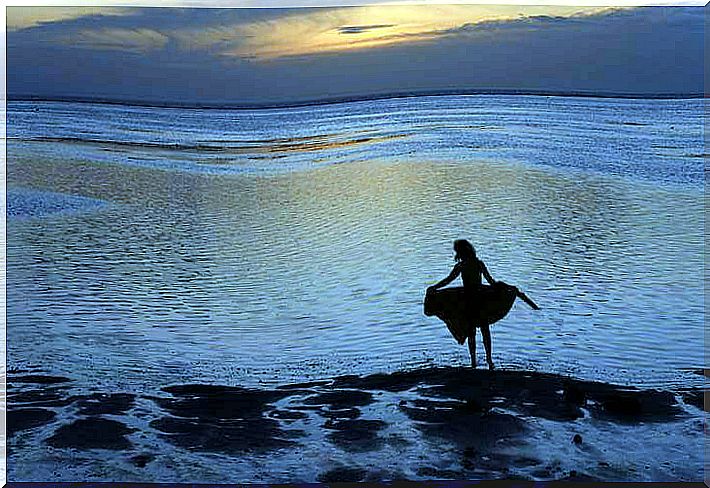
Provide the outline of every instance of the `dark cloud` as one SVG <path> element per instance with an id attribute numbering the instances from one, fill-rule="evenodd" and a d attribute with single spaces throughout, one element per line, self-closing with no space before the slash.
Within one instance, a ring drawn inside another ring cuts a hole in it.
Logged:
<path id="1" fill-rule="evenodd" d="M 380 25 L 369 25 L 347 26 L 339 27 L 337 30 L 342 34 L 358 34 L 373 30 L 394 27 L 394 24 L 384 24 Z"/>

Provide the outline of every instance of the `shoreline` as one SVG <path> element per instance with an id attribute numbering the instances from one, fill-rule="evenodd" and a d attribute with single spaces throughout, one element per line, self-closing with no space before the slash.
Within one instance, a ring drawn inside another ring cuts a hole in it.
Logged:
<path id="1" fill-rule="evenodd" d="M 23 472 L 42 477 L 42 465 L 33 465 L 26 451 L 50 451 L 75 474 L 75 468 L 108 459 L 121 466 L 122 479 L 110 479 L 111 474 L 81 474 L 88 481 L 130 481 L 135 477 L 157 481 L 187 481 L 169 478 L 176 456 L 219 467 L 228 482 L 265 482 L 274 483 L 453 480 L 511 478 L 534 481 L 701 481 L 695 473 L 702 473 L 702 457 L 689 461 L 687 452 L 704 444 L 703 389 L 674 392 L 622 386 L 524 370 L 478 370 L 462 367 L 433 367 L 360 376 L 351 375 L 261 389 L 211 384 L 170 384 L 155 392 L 107 392 L 71 393 L 71 379 L 28 371 L 10 372 L 8 379 L 9 474 L 16 480 L 30 481 Z M 250 471 L 257 460 L 265 473 Z M 223 468 L 223 463 L 234 463 L 237 468 Z M 281 474 L 269 475 L 277 466 Z"/>

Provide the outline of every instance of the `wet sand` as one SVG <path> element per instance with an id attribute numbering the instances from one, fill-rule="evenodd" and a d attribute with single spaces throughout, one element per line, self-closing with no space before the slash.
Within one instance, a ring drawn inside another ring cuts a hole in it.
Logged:
<path id="1" fill-rule="evenodd" d="M 105 473 L 103 481 L 126 481 L 144 478 L 172 482 L 161 443 L 174 450 L 223 459 L 260 460 L 272 459 L 287 466 L 270 480 L 268 469 L 257 479 L 249 479 L 247 474 L 224 473 L 229 482 L 338 482 L 408 480 L 453 480 L 507 478 L 536 480 L 625 481 L 702 481 L 702 467 L 689 462 L 678 452 L 655 453 L 641 442 L 636 450 L 627 446 L 628 439 L 660 439 L 671 432 L 678 444 L 703 446 L 703 390 L 666 391 L 644 390 L 536 372 L 505 370 L 488 371 L 449 367 L 431 368 L 363 376 L 343 376 L 326 380 L 261 389 L 202 384 L 167 385 L 160 391 L 141 394 L 121 392 L 72 393 L 72 379 L 19 370 L 8 375 L 9 474 L 13 481 L 41 481 L 21 477 L 32 470 L 23 452 L 51 448 L 54 458 L 70 464 L 83 455 L 120 459 L 126 480 Z M 296 469 L 289 479 L 288 463 L 303 463 L 308 453 L 321 454 L 323 462 Z M 57 481 L 80 481 L 59 475 Z"/>

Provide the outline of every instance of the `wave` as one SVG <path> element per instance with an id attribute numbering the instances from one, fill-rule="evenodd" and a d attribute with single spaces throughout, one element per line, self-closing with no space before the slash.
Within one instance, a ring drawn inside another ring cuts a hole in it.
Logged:
<path id="1" fill-rule="evenodd" d="M 140 99 L 119 99 L 99 97 L 45 96 L 26 94 L 8 94 L 7 102 L 56 102 L 97 104 L 163 108 L 196 109 L 253 110 L 261 110 L 302 107 L 338 104 L 392 99 L 449 96 L 532 96 L 574 98 L 645 99 L 658 100 L 701 99 L 708 98 L 707 94 L 700 92 L 674 93 L 613 92 L 593 91 L 556 91 L 534 90 L 484 89 L 459 89 L 451 90 L 394 92 L 363 95 L 356 95 L 287 101 L 279 101 L 255 103 L 219 101 L 208 102 Z"/>

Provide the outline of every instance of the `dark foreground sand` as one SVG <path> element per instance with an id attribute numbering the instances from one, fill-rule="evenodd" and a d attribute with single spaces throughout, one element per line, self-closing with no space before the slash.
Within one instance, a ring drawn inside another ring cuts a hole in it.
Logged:
<path id="1" fill-rule="evenodd" d="M 122 459 L 124 471 L 104 472 L 105 481 L 137 480 L 172 481 L 170 467 L 156 441 L 191 455 L 219 455 L 215 459 L 277 459 L 285 468 L 271 480 L 267 470 L 250 478 L 248 472 L 225 474 L 225 482 L 310 482 L 508 478 L 539 480 L 658 480 L 701 481 L 702 463 L 687 459 L 683 451 L 702 447 L 703 390 L 665 391 L 641 390 L 535 372 L 457 368 L 429 368 L 361 377 L 347 376 L 310 383 L 284 385 L 268 390 L 200 384 L 173 385 L 142 395 L 112 392 L 73 394 L 71 379 L 18 370 L 8 376 L 9 473 L 11 481 L 50 481 L 31 478 L 32 466 L 42 456 L 24 456 L 35 447 L 51 451 L 54 460 L 79 463 L 92 453 Z M 65 482 L 70 480 L 55 467 L 53 472 Z M 137 405 L 152 405 L 151 412 Z M 98 482 L 100 472 L 89 476 Z M 654 450 L 656 440 L 663 445 Z"/>

